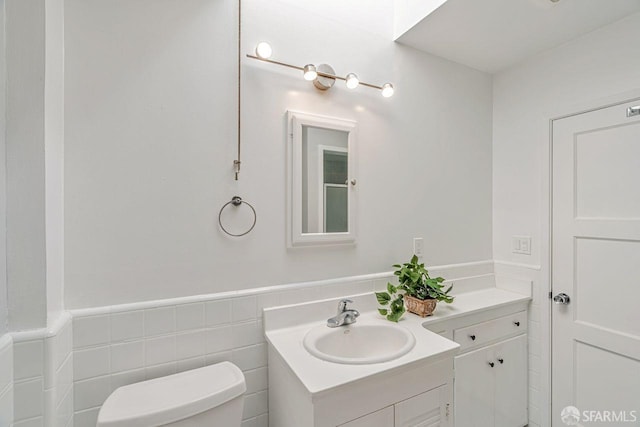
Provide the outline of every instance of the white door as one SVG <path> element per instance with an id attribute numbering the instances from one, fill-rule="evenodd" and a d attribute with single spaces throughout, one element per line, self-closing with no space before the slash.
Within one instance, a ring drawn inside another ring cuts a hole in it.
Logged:
<path id="1" fill-rule="evenodd" d="M 455 362 L 454 410 L 455 414 L 454 422 L 457 427 L 491 427 L 495 426 L 494 415 L 495 389 L 495 361 L 492 347 L 486 347 L 455 357 Z"/>
<path id="2" fill-rule="evenodd" d="M 640 105 L 640 100 L 553 121 L 552 153 L 553 157 L 552 285 L 556 303 L 552 308 L 552 424 L 559 427 L 578 421 L 584 425 L 638 425 L 640 421 L 640 115 L 627 114 L 627 110 Z M 564 423 L 561 418 L 561 411 L 568 406 L 576 407 L 581 413 L 571 420 L 570 410 L 565 410 Z"/>
<path id="3" fill-rule="evenodd" d="M 528 419 L 527 402 L 528 375 L 527 362 L 527 335 L 521 335 L 494 345 L 496 383 L 495 388 L 495 427 L 521 427 L 527 425 Z"/>

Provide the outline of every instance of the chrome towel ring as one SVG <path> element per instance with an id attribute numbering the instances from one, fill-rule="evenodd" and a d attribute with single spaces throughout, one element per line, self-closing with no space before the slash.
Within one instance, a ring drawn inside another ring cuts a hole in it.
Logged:
<path id="1" fill-rule="evenodd" d="M 257 215 L 256 211 L 253 206 L 249 203 L 245 201 L 239 196 L 234 196 L 231 200 L 223 205 L 219 212 L 218 219 L 219 225 L 223 232 L 231 236 L 236 237 L 240 237 L 245 235 L 252 231 L 256 224 L 257 220 Z M 254 218 L 252 224 L 248 230 L 243 233 L 235 234 L 230 232 L 223 226 L 221 218 L 222 213 L 227 206 L 230 205 L 237 207 L 244 203 L 252 210 Z"/>

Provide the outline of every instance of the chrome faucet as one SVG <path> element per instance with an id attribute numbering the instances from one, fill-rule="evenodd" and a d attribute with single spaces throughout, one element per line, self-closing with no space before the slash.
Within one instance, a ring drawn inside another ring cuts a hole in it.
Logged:
<path id="1" fill-rule="evenodd" d="M 347 304 L 354 302 L 348 299 L 341 299 L 338 305 L 337 315 L 327 320 L 327 326 L 333 328 L 345 325 L 348 325 L 356 322 L 356 318 L 361 314 L 357 310 L 353 309 L 347 309 Z"/>

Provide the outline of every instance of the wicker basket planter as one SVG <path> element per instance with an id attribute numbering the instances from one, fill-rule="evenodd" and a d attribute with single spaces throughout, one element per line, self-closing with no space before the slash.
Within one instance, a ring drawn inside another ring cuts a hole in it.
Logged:
<path id="1" fill-rule="evenodd" d="M 421 300 L 411 296 L 405 295 L 404 298 L 406 307 L 409 312 L 416 314 L 421 317 L 426 317 L 432 315 L 436 307 L 437 299 L 431 299 Z"/>

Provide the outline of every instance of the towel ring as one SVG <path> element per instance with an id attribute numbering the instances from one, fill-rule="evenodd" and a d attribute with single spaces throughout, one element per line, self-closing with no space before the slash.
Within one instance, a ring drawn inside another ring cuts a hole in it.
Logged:
<path id="1" fill-rule="evenodd" d="M 219 224 L 221 229 L 228 235 L 235 237 L 240 237 L 245 235 L 252 231 L 256 224 L 257 220 L 257 215 L 256 211 L 253 206 L 249 203 L 245 201 L 239 196 L 234 196 L 231 200 L 223 205 L 219 212 L 218 219 Z M 221 218 L 222 213 L 228 205 L 232 205 L 236 207 L 240 206 L 243 203 L 250 207 L 253 213 L 254 217 L 253 223 L 249 229 L 243 233 L 235 234 L 230 232 L 223 226 Z"/>

